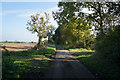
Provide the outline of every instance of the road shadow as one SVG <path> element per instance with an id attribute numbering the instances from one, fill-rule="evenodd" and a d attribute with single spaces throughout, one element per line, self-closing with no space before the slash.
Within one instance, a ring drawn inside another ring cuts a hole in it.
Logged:
<path id="1" fill-rule="evenodd" d="M 64 78 L 62 79 L 67 78 L 79 78 L 77 79 L 84 78 L 95 78 L 95 75 L 81 63 L 75 58 L 77 57 L 72 56 L 69 52 L 68 50 L 64 50 L 64 49 L 58 46 L 56 47 L 57 51 L 56 49 L 56 55 L 55 55 L 53 60 L 49 61 L 51 62 L 51 65 L 47 73 L 45 73 L 45 78 L 53 78 L 51 79 L 58 78 Z"/>
<path id="2" fill-rule="evenodd" d="M 64 48 L 58 45 L 56 45 L 56 50 L 66 50 Z"/>

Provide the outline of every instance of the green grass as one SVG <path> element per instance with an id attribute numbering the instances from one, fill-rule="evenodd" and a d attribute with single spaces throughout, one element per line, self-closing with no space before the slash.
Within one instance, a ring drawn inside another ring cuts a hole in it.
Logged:
<path id="1" fill-rule="evenodd" d="M 56 46 L 54 45 L 50 45 L 48 46 L 55 49 Z"/>
<path id="2" fill-rule="evenodd" d="M 65 49 L 66 49 L 70 51 L 95 51 L 93 50 L 82 48 L 74 48 L 74 49 L 68 46 L 60 45 Z"/>
<path id="3" fill-rule="evenodd" d="M 61 45 L 63 48 L 69 50 L 71 48 L 68 46 Z"/>
<path id="4" fill-rule="evenodd" d="M 93 51 L 91 50 L 81 48 L 79 49 L 80 48 L 76 48 L 74 49 L 69 49 L 69 51 Z"/>
<path id="5" fill-rule="evenodd" d="M 87 66 L 96 72 L 101 75 L 105 78 L 119 78 L 120 72 L 119 65 L 118 64 L 107 59 L 104 59 L 99 55 L 93 52 L 80 52 L 82 53 L 77 53 L 73 55 L 75 56 Z"/>
<path id="6" fill-rule="evenodd" d="M 2 77 L 3 79 L 16 78 L 26 78 L 28 77 L 27 74 L 29 71 L 34 72 L 38 72 L 47 70 L 47 69 L 49 66 L 49 61 L 52 60 L 48 57 L 44 55 L 49 55 L 49 56 L 55 53 L 55 46 L 52 45 L 52 48 L 51 45 L 48 47 L 44 50 L 43 50 L 36 52 L 30 52 L 29 50 L 27 51 L 23 51 L 9 52 L 10 53 L 5 52 L 1 53 L 3 54 L 2 57 Z"/>

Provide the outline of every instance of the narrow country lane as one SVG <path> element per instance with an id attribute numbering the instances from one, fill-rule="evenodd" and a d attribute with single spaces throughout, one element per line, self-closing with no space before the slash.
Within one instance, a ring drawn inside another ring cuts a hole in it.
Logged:
<path id="1" fill-rule="evenodd" d="M 95 78 L 95 76 L 81 63 L 73 56 L 70 54 L 68 50 L 65 50 L 63 49 L 59 46 L 56 47 L 56 52 L 55 59 L 53 60 L 51 65 L 50 68 L 45 76 L 47 78 Z"/>

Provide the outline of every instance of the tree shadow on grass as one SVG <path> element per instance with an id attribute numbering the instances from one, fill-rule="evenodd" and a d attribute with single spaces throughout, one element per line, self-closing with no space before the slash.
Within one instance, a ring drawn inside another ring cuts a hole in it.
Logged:
<path id="1" fill-rule="evenodd" d="M 90 71 L 91 69 L 91 73 L 92 71 L 95 75 L 96 74 L 97 77 L 100 78 L 118 78 L 120 70 L 119 71 L 118 65 L 119 64 L 117 64 L 113 61 L 103 57 L 101 56 L 103 55 L 91 52 L 83 52 L 85 53 L 81 52 L 81 53 L 72 54 L 78 57 L 77 58 L 81 61 L 79 62 L 81 62 L 87 66 Z"/>
<path id="2" fill-rule="evenodd" d="M 56 46 L 54 45 L 49 45 L 49 47 L 56 48 Z"/>
<path id="3" fill-rule="evenodd" d="M 80 57 L 78 58 L 79 60 L 84 59 L 89 57 Z"/>
<path id="4" fill-rule="evenodd" d="M 77 56 L 80 55 L 78 56 L 83 55 L 90 55 L 95 53 L 93 52 L 80 52 L 76 53 L 73 53 L 74 56 Z"/>
<path id="5" fill-rule="evenodd" d="M 2 60 L 3 58 L 2 64 L 3 62 L 2 69 L 3 79 L 16 78 L 31 78 L 38 77 L 39 79 L 39 75 L 37 74 L 43 75 L 43 71 L 44 73 L 45 69 L 46 71 L 49 65 L 49 62 L 50 58 L 44 55 L 47 54 L 52 54 L 52 52 L 56 52 L 54 50 L 50 49 L 46 49 L 43 51 L 36 51 L 34 52 L 29 50 L 23 51 L 16 51 L 2 52 Z M 28 73 L 32 73 L 31 75 Z"/>

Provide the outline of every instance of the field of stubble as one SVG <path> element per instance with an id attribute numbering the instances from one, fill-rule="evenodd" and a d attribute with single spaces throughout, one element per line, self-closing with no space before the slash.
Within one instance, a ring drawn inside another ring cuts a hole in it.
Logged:
<path id="1" fill-rule="evenodd" d="M 9 51 L 21 51 L 29 49 L 35 46 L 37 44 L 35 43 L 0 43 L 0 46 L 5 46 L 5 48 Z M 2 48 L 0 48 L 3 52 L 5 50 Z"/>

